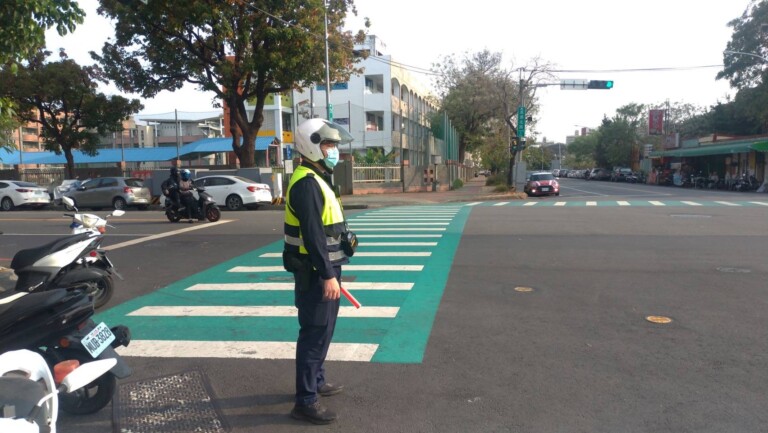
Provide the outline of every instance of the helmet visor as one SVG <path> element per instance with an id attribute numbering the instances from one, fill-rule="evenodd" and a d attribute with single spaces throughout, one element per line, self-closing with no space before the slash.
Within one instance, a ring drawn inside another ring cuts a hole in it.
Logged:
<path id="1" fill-rule="evenodd" d="M 321 141 L 333 141 L 339 144 L 346 144 L 351 142 L 354 140 L 347 130 L 338 125 L 331 122 L 325 122 L 321 128 L 316 132 L 320 133 Z"/>

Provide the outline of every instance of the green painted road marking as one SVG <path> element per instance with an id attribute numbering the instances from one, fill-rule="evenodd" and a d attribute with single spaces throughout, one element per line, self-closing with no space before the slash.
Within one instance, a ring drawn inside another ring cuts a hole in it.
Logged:
<path id="1" fill-rule="evenodd" d="M 617 200 L 613 201 L 609 200 L 596 201 L 592 200 L 575 200 L 571 201 L 553 200 L 548 200 L 534 201 L 530 199 L 507 202 L 482 202 L 478 204 L 473 203 L 473 205 L 501 207 L 530 207 L 534 208 L 547 207 L 646 207 L 653 206 L 660 207 L 664 206 L 671 207 L 753 207 L 768 206 L 768 201 L 764 202 L 756 201 L 733 201 L 689 200 L 682 201 L 678 200 Z"/>
<path id="2" fill-rule="evenodd" d="M 296 317 L 260 316 L 248 312 L 280 311 L 283 316 L 293 307 L 293 292 L 284 285 L 292 283 L 292 276 L 281 269 L 281 257 L 274 253 L 282 251 L 282 240 L 230 260 L 171 284 L 157 291 L 119 305 L 97 315 L 97 319 L 113 324 L 125 324 L 131 328 L 136 344 L 132 350 L 136 356 L 206 356 L 231 356 L 276 358 L 290 356 L 290 343 L 295 341 L 299 326 Z M 341 300 L 346 312 L 339 319 L 333 343 L 344 347 L 339 359 L 395 363 L 421 363 L 424 352 L 464 226 L 472 208 L 460 206 L 421 206 L 387 210 L 400 223 L 407 222 L 409 213 L 418 214 L 448 213 L 453 217 L 449 225 L 440 227 L 440 234 L 430 230 L 435 228 L 425 224 L 368 226 L 361 237 L 368 241 L 394 244 L 361 246 L 359 252 L 381 253 L 353 257 L 350 266 L 344 266 L 344 278 L 355 282 L 348 286 L 363 305 L 359 315 L 354 314 L 346 300 Z M 242 353 L 233 348 L 228 350 L 219 343 L 228 342 L 250 342 L 261 351 L 257 357 L 244 348 Z M 372 311 L 397 311 L 394 317 L 359 317 L 367 307 Z M 210 352 L 203 343 L 197 352 L 185 350 L 194 341 L 212 342 Z M 275 346 L 276 354 L 270 355 L 259 342 L 287 343 Z M 360 221 L 359 217 L 383 217 L 381 210 L 356 215 L 350 220 Z M 382 267 L 401 269 L 422 269 L 418 272 L 369 271 Z M 355 292 L 354 286 L 370 282 L 382 283 L 381 288 L 367 287 Z M 362 358 L 355 358 L 349 344 L 361 344 Z M 200 290 L 227 284 L 237 285 L 235 290 Z M 399 241 L 430 240 L 408 245 Z M 219 308 L 227 308 L 231 314 L 221 315 Z M 427 253 L 426 254 L 386 254 L 399 253 Z M 270 283 L 278 286 L 268 289 Z"/>

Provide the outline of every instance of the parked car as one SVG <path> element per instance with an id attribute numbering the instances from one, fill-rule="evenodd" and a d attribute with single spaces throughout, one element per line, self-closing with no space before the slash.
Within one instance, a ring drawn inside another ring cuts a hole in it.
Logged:
<path id="1" fill-rule="evenodd" d="M 610 171 L 606 169 L 602 168 L 593 168 L 590 173 L 588 179 L 591 180 L 609 180 L 611 176 Z"/>
<path id="2" fill-rule="evenodd" d="M 630 176 L 634 175 L 630 168 L 616 168 L 611 174 L 610 180 L 614 182 L 626 182 Z"/>
<path id="3" fill-rule="evenodd" d="M 224 175 L 203 176 L 194 181 L 195 185 L 199 187 L 204 187 L 207 193 L 211 195 L 217 203 L 224 205 L 229 210 L 238 210 L 244 207 L 252 209 L 258 208 L 261 204 L 271 204 L 273 199 L 269 185 L 257 182 L 240 176 Z"/>
<path id="4" fill-rule="evenodd" d="M 52 184 L 49 188 L 49 195 L 51 199 L 52 203 L 57 205 L 61 203 L 61 197 L 67 193 L 76 190 L 84 181 L 77 179 L 66 179 L 62 180 L 61 184 L 55 186 Z"/>
<path id="5" fill-rule="evenodd" d="M 40 186 L 34 183 L 22 181 L 10 180 L 2 180 L 0 183 L 0 209 L 3 211 L 10 211 L 17 207 L 33 207 L 38 208 L 46 206 L 50 204 L 50 198 L 46 188 Z"/>
<path id="6" fill-rule="evenodd" d="M 529 196 L 552 195 L 559 196 L 559 184 L 551 172 L 537 172 L 529 174 L 523 191 Z"/>
<path id="7" fill-rule="evenodd" d="M 113 207 L 120 210 L 130 207 L 137 207 L 142 210 L 147 209 L 152 199 L 150 188 L 144 186 L 143 180 L 139 178 L 116 177 L 93 178 L 85 181 L 75 189 L 64 194 L 73 199 L 77 208 L 92 208 L 97 210 L 106 207 Z"/>

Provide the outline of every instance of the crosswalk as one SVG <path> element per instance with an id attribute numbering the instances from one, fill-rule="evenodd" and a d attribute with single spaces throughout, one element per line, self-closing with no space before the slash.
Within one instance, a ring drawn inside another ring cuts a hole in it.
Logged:
<path id="1" fill-rule="evenodd" d="M 421 363 L 463 227 L 472 208 L 461 204 L 450 205 L 412 206 L 372 210 L 354 215 L 349 221 L 351 229 L 358 234 L 360 245 L 350 264 L 343 267 L 343 286 L 352 292 L 364 306 L 357 310 L 343 298 L 336 332 L 328 356 L 330 360 L 396 363 Z M 129 347 L 119 349 L 123 356 L 241 358 L 264 359 L 294 359 L 295 341 L 298 332 L 297 311 L 293 304 L 293 278 L 282 267 L 282 240 L 173 283 L 151 294 L 131 300 L 99 314 L 96 318 L 111 324 L 123 323 L 132 329 L 133 339 Z"/>
<path id="2" fill-rule="evenodd" d="M 597 200 L 522 200 L 508 201 L 474 202 L 465 204 L 471 207 L 477 206 L 510 207 L 768 207 L 768 200 L 744 200 L 728 201 L 706 200 L 699 201 L 685 200 L 607 200 L 599 201 Z"/>

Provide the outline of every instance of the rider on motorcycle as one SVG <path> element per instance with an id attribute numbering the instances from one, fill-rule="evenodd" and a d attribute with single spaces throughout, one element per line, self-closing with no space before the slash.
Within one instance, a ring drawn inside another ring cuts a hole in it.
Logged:
<path id="1" fill-rule="evenodd" d="M 191 172 L 187 169 L 183 169 L 180 175 L 181 179 L 178 190 L 183 208 L 179 209 L 180 211 L 186 208 L 187 219 L 192 220 L 196 213 L 197 205 L 193 193 L 195 187 L 193 182 L 191 179 Z"/>
<path id="2" fill-rule="evenodd" d="M 169 178 L 162 183 L 161 187 L 163 194 L 171 200 L 174 209 L 179 209 L 180 205 L 179 186 L 181 179 L 179 175 L 178 168 L 174 166 L 170 168 L 170 174 Z"/>

